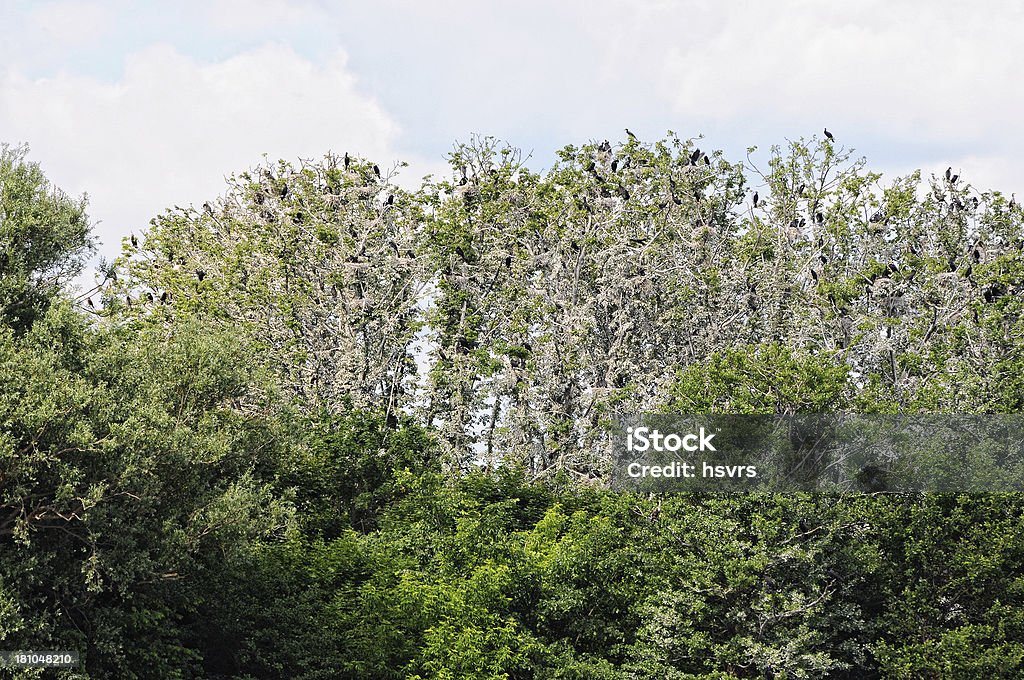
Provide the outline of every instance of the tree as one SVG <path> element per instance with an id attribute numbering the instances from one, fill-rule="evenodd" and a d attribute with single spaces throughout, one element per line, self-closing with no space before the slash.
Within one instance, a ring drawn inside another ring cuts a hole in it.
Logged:
<path id="1" fill-rule="evenodd" d="M 415 249 L 419 207 L 413 197 L 391 184 L 391 176 L 380 177 L 378 166 L 346 156 L 327 155 L 321 162 L 258 167 L 231 178 L 225 196 L 212 204 L 171 210 L 157 218 L 138 247 L 126 239 L 118 267 L 125 273 L 117 284 L 107 287 L 106 305 L 117 318 L 147 318 L 163 324 L 195 317 L 239 335 L 251 350 L 250 360 L 266 369 L 275 385 L 307 414 L 345 413 L 352 409 L 381 410 L 394 419 L 415 398 L 415 365 L 410 348 L 420 324 L 416 312 L 424 282 L 424 266 Z"/>
<path id="2" fill-rule="evenodd" d="M 25 331 L 37 317 L 44 313 L 52 298 L 80 272 L 93 247 L 94 241 L 89 232 L 89 226 L 85 211 L 86 199 L 72 200 L 47 180 L 38 164 L 27 160 L 28 146 L 11 147 L 4 143 L 0 148 L 0 322 L 20 333 Z"/>

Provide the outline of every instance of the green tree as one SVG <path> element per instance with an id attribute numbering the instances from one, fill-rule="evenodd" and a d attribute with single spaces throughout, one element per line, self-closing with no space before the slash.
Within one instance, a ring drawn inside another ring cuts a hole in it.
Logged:
<path id="1" fill-rule="evenodd" d="M 20 333 L 25 331 L 38 316 L 44 313 L 54 295 L 80 272 L 94 246 L 85 211 L 85 197 L 76 200 L 67 196 L 47 180 L 38 164 L 27 160 L 28 150 L 26 146 L 11 147 L 4 143 L 0 148 L 0 322 Z"/>

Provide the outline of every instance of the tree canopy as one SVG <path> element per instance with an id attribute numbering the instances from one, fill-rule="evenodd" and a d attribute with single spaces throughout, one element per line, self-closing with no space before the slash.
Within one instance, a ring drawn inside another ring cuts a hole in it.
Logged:
<path id="1" fill-rule="evenodd" d="M 81 652 L 82 663 L 58 677 L 131 679 L 456 678 L 822 678 L 1019 677 L 1024 667 L 1024 506 L 1018 494 L 651 494 L 608 490 L 610 424 L 619 413 L 803 414 L 836 412 L 1005 414 L 1021 411 L 1024 213 L 1014 200 L 954 176 L 883 178 L 833 139 L 798 140 L 737 162 L 672 133 L 650 144 L 638 139 L 565 146 L 550 170 L 532 170 L 516 148 L 482 137 L 454 147 L 448 176 L 426 178 L 417 190 L 400 188 L 394 168 L 346 153 L 293 163 L 269 162 L 229 177 L 223 195 L 164 212 L 128 238 L 89 300 L 64 289 L 93 251 L 85 203 L 55 189 L 22 147 L 3 147 L 0 165 L 0 649 L 63 649 Z"/>

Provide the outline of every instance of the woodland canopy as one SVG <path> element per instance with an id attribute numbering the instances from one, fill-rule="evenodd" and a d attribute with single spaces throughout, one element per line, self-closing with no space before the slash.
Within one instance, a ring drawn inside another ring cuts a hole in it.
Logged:
<path id="1" fill-rule="evenodd" d="M 95 248 L 84 204 L 51 185 L 24 147 L 3 146 L 0 156 L 0 649 L 77 650 L 83 661 L 76 670 L 21 670 L 22 677 L 147 679 L 382 678 L 1009 678 L 1024 675 L 1024 504 L 1018 494 L 636 494 L 608 490 L 609 424 L 618 413 L 1017 413 L 1024 410 L 1024 213 L 1014 199 L 956 176 L 883 178 L 834 138 L 800 140 L 736 162 L 671 133 L 664 140 L 566 145 L 548 171 L 532 171 L 517 149 L 486 137 L 455 146 L 447 178 L 426 178 L 416 191 L 400 188 L 394 169 L 348 154 L 262 165 L 231 176 L 222 195 L 166 211 L 124 241 L 121 257 L 101 267 L 96 289 L 68 292 Z"/>

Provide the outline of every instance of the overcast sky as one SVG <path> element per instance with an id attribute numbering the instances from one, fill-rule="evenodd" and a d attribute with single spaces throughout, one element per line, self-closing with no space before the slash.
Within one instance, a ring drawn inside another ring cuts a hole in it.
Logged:
<path id="1" fill-rule="evenodd" d="M 173 204 L 199 204 L 223 191 L 225 175 L 249 168 L 263 158 L 313 158 L 329 150 L 367 155 L 383 166 L 407 160 L 407 181 L 441 170 L 454 141 L 475 134 L 495 135 L 532 154 L 535 168 L 547 167 L 558 147 L 601 139 L 622 140 L 624 126 L 650 141 L 672 130 L 684 137 L 706 135 L 701 147 L 723 149 L 736 161 L 750 144 L 765 148 L 789 138 L 819 134 L 825 126 L 877 170 L 942 172 L 950 164 L 978 188 L 1024 191 L 1021 66 L 1024 62 L 1024 2 L 992 0 L 982 6 L 950 1 L 864 0 L 858 3 L 791 0 L 764 2 L 597 0 L 491 2 L 390 0 L 334 2 L 223 0 L 173 3 L 67 0 L 0 3 L 0 141 L 28 143 L 50 179 L 72 194 L 89 193 L 90 213 L 107 257 L 117 253 L 121 238 Z"/>

